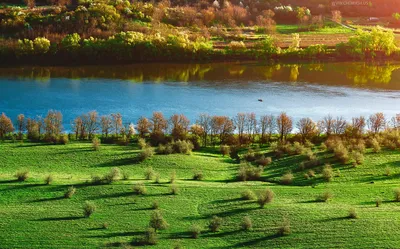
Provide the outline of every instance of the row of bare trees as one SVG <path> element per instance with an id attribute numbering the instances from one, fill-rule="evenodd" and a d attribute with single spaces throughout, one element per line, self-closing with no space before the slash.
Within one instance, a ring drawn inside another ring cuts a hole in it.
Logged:
<path id="1" fill-rule="evenodd" d="M 141 137 L 150 137 L 155 144 L 165 141 L 165 137 L 169 135 L 176 140 L 183 140 L 188 139 L 188 134 L 199 138 L 203 146 L 216 143 L 227 144 L 237 143 L 242 144 L 248 144 L 258 141 L 263 144 L 269 142 L 273 135 L 277 134 L 281 141 L 286 140 L 288 135 L 292 134 L 294 130 L 294 123 L 293 118 L 283 112 L 277 116 L 271 115 L 264 115 L 257 119 L 256 114 L 252 113 L 239 113 L 234 117 L 200 114 L 195 123 L 191 125 L 190 121 L 184 114 L 174 114 L 168 119 L 160 112 L 154 112 L 151 118 L 141 117 L 136 124 L 124 124 L 122 115 L 118 113 L 100 116 L 95 110 L 76 117 L 72 123 L 73 133 L 76 139 L 91 139 L 100 132 L 103 137 L 117 137 L 130 138 L 137 133 Z M 360 136 L 367 131 L 374 134 L 378 133 L 386 129 L 400 129 L 400 113 L 388 121 L 383 113 L 376 113 L 366 118 L 362 116 L 353 118 L 349 122 L 342 117 L 325 116 L 321 121 L 316 122 L 309 118 L 302 118 L 295 123 L 296 133 L 303 142 L 321 134 L 329 136 L 346 134 L 353 137 Z M 17 132 L 17 136 L 22 139 L 25 132 L 30 139 L 39 139 L 43 136 L 46 138 L 57 137 L 63 133 L 63 117 L 61 112 L 50 110 L 45 117 L 27 118 L 22 114 L 18 115 L 14 126 L 11 119 L 3 113 L 0 117 L 0 138 L 4 138 L 8 133 Z"/>

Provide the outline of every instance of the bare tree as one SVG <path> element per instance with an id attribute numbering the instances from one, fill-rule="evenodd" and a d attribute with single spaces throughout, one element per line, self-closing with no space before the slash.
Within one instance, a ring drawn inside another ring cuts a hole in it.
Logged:
<path id="1" fill-rule="evenodd" d="M 357 136 L 363 135 L 366 124 L 366 122 L 365 117 L 361 116 L 359 117 L 352 118 L 352 124 L 353 134 Z"/>
<path id="2" fill-rule="evenodd" d="M 112 120 L 112 127 L 114 131 L 116 137 L 118 137 L 118 133 L 119 135 L 123 124 L 122 119 L 122 115 L 119 113 L 115 113 L 117 114 L 111 114 Z"/>
<path id="3" fill-rule="evenodd" d="M 44 120 L 45 132 L 45 133 L 48 138 L 53 137 L 58 137 L 61 133 L 63 128 L 62 125 L 62 121 L 63 117 L 61 113 L 62 112 L 51 110 L 50 110 Z"/>
<path id="4" fill-rule="evenodd" d="M 0 117 L 0 138 L 3 139 L 6 134 L 14 131 L 14 127 L 12 122 L 10 118 L 8 117 L 3 113 L 2 114 Z"/>
<path id="5" fill-rule="evenodd" d="M 23 114 L 19 114 L 17 117 L 17 123 L 18 133 L 19 139 L 22 139 L 23 138 L 23 134 L 25 130 L 26 126 L 25 120 L 25 116 Z"/>
<path id="6" fill-rule="evenodd" d="M 204 114 L 200 114 L 198 119 L 196 122 L 198 125 L 202 127 L 203 131 L 202 139 L 203 141 L 203 146 L 207 147 L 207 138 L 209 134 L 211 131 L 211 116 L 203 113 Z"/>
<path id="7" fill-rule="evenodd" d="M 289 135 L 293 128 L 293 123 L 292 118 L 288 116 L 285 112 L 283 112 L 278 116 L 277 121 L 277 128 L 280 135 L 280 139 L 281 141 L 286 140 L 288 133 Z"/>
<path id="8" fill-rule="evenodd" d="M 238 132 L 239 142 L 241 144 L 242 144 L 244 140 L 244 136 L 245 128 L 248 122 L 247 119 L 247 115 L 244 113 L 238 113 L 234 119 L 234 123 Z"/>
<path id="9" fill-rule="evenodd" d="M 344 134 L 347 126 L 347 123 L 345 119 L 341 116 L 335 119 L 332 128 L 332 132 L 337 135 Z"/>
<path id="10" fill-rule="evenodd" d="M 101 119 L 101 126 L 102 134 L 106 136 L 107 138 L 112 128 L 112 120 L 110 116 L 102 116 Z"/>
<path id="11" fill-rule="evenodd" d="M 80 116 L 76 118 L 75 118 L 73 123 L 73 127 L 75 135 L 75 139 L 79 139 L 78 138 L 82 139 L 86 136 L 86 132 L 85 127 L 83 124 L 83 121 L 81 116 Z"/>
<path id="12" fill-rule="evenodd" d="M 272 115 L 263 115 L 265 116 L 261 116 L 260 121 L 261 139 L 261 143 L 269 142 L 271 138 L 273 133 L 275 132 L 277 127 L 275 117 Z"/>
<path id="13" fill-rule="evenodd" d="M 394 116 L 391 120 L 391 124 L 394 129 L 398 130 L 400 127 L 400 114 L 396 114 L 395 117 Z"/>
<path id="14" fill-rule="evenodd" d="M 328 137 L 329 136 L 333 133 L 335 122 L 334 118 L 330 115 L 326 116 L 325 116 L 321 122 L 319 123 L 320 125 L 319 129 L 320 127 L 321 132 L 325 133 Z"/>
<path id="15" fill-rule="evenodd" d="M 255 113 L 250 113 L 246 115 L 247 117 L 247 133 L 250 138 L 251 142 L 253 142 L 258 131 L 257 122 L 256 116 Z"/>
<path id="16" fill-rule="evenodd" d="M 98 118 L 98 113 L 95 111 L 91 111 L 87 114 L 82 116 L 83 126 L 84 126 L 86 131 L 87 131 L 88 137 L 90 139 L 92 139 L 98 130 L 99 129 Z M 121 123 L 122 121 L 122 116 L 121 118 Z"/>
<path id="17" fill-rule="evenodd" d="M 371 115 L 368 120 L 368 126 L 371 132 L 375 134 L 376 134 L 386 127 L 386 120 L 384 114 L 382 113 L 377 113 L 372 115 Z"/>
<path id="18" fill-rule="evenodd" d="M 308 139 L 315 135 L 317 131 L 316 125 L 314 121 L 313 121 L 309 118 L 301 118 L 297 123 L 297 127 L 303 143 Z"/>

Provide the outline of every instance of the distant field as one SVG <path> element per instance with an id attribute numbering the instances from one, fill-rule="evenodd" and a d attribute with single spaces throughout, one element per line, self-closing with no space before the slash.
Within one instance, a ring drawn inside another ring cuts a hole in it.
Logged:
<path id="1" fill-rule="evenodd" d="M 182 248 L 246 248 L 250 247 L 269 248 L 361 248 L 400 248 L 400 242 L 400 203 L 393 202 L 393 189 L 400 186 L 400 153 L 396 151 L 384 151 L 378 154 L 367 151 L 364 164 L 354 168 L 350 165 L 337 165 L 332 161 L 336 177 L 329 183 L 322 181 L 320 172 L 323 166 L 315 167 L 316 177 L 306 180 L 303 176 L 305 171 L 297 171 L 299 163 L 304 160 L 304 156 L 290 156 L 279 159 L 273 158 L 273 163 L 266 168 L 262 176 L 263 181 L 251 182 L 238 182 L 234 180 L 239 165 L 219 154 L 217 149 L 208 148 L 190 155 L 157 155 L 140 164 L 132 160 L 139 151 L 136 147 L 129 146 L 103 145 L 100 151 L 92 151 L 90 143 L 74 142 L 64 146 L 23 143 L 0 143 L 0 248 L 89 248 L 118 247 L 142 237 L 149 221 L 153 201 L 158 200 L 163 216 L 169 224 L 169 228 L 159 232 L 159 243 L 153 248 L 170 248 L 178 245 Z M 241 192 L 246 189 L 256 191 L 271 187 L 276 196 L 273 202 L 262 209 L 253 201 L 244 201 L 240 199 Z M 103 175 L 115 166 L 130 175 L 130 180 L 121 180 L 109 185 L 93 185 L 87 182 L 93 174 Z M 208 232 L 207 225 L 213 215 L 221 216 L 224 220 L 220 233 Z M 289 236 L 276 236 L 276 230 L 284 216 L 290 220 L 292 232 Z M 94 202 L 98 210 L 89 218 L 82 218 L 82 205 L 87 200 Z M 157 184 L 152 180 L 144 181 L 144 171 L 149 165 L 161 175 L 161 183 Z M 25 182 L 14 182 L 13 173 L 22 168 L 28 168 L 32 177 Z M 169 177 L 174 169 L 178 179 L 176 183 L 180 191 L 178 195 L 169 195 Z M 132 187 L 136 182 L 144 182 L 149 193 L 141 197 L 133 194 Z M 247 232 L 240 230 L 240 222 L 247 214 L 253 221 L 254 230 Z M 294 182 L 288 186 L 278 184 L 281 175 L 290 170 L 294 173 Z M 191 239 L 188 230 L 192 224 L 199 224 L 203 230 L 199 239 Z M 332 200 L 326 203 L 315 202 L 315 197 L 329 189 L 333 194 Z M 71 199 L 61 198 L 69 185 L 74 185 L 78 190 Z M 206 178 L 202 181 L 192 181 L 193 172 L 201 170 Z M 50 173 L 55 177 L 53 185 L 43 185 L 43 178 Z M 360 219 L 346 219 L 350 208 L 356 209 Z M 330 155 L 315 148 L 318 157 L 330 161 Z M 382 205 L 375 208 L 375 198 L 382 197 Z M 386 167 L 391 170 L 390 176 L 385 176 Z M 107 229 L 101 228 L 105 222 L 109 225 Z M 268 154 L 268 149 L 262 149 Z"/>

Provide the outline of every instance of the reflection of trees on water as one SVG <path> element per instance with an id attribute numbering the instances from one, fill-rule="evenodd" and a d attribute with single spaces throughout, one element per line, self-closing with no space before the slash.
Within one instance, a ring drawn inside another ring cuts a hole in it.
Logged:
<path id="1" fill-rule="evenodd" d="M 377 65 L 367 64 L 356 64 L 351 67 L 349 67 L 346 73 L 347 78 L 353 81 L 357 85 L 362 85 L 366 84 L 371 81 L 376 83 L 380 83 L 387 84 L 391 82 L 393 71 L 400 69 L 400 65 L 392 65 L 388 63 L 384 65 Z"/>
<path id="2" fill-rule="evenodd" d="M 249 63 L 215 63 L 193 64 L 140 64 L 116 66 L 96 66 L 74 67 L 34 67 L 4 68 L 0 69 L 0 77 L 23 79 L 33 79 L 34 81 L 47 82 L 49 83 L 51 78 L 60 78 L 79 79 L 83 78 L 110 79 L 120 79 L 127 80 L 134 83 L 149 82 L 153 82 L 157 83 L 178 81 L 179 82 L 189 82 L 192 84 L 200 84 L 203 86 L 211 86 L 224 85 L 231 82 L 241 83 L 262 82 L 267 83 L 271 81 L 278 82 L 306 82 L 311 84 L 351 86 L 356 86 L 380 88 L 400 90 L 400 83 L 391 78 L 400 78 L 400 71 L 394 72 L 400 68 L 400 64 L 334 63 L 286 64 L 267 64 L 251 62 Z M 236 84 L 236 88 L 246 88 L 246 84 Z"/>

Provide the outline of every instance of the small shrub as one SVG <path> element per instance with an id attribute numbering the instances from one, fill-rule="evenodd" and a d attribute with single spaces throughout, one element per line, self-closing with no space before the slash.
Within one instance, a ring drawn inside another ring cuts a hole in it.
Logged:
<path id="1" fill-rule="evenodd" d="M 93 202 L 86 201 L 83 207 L 83 211 L 84 217 L 88 218 L 95 212 L 96 208 L 96 207 Z"/>
<path id="2" fill-rule="evenodd" d="M 170 181 L 170 183 L 174 183 L 176 180 L 176 172 L 174 169 L 171 174 Z"/>
<path id="3" fill-rule="evenodd" d="M 225 156 L 230 154 L 230 147 L 226 145 L 222 145 L 220 148 L 221 153 L 225 158 Z"/>
<path id="4" fill-rule="evenodd" d="M 259 180 L 261 177 L 262 173 L 264 170 L 264 168 L 262 167 L 255 167 L 249 164 L 242 164 L 239 168 L 238 174 L 237 176 L 238 180 L 242 181 L 253 180 Z"/>
<path id="5" fill-rule="evenodd" d="M 150 245 L 156 245 L 158 241 L 157 236 L 156 230 L 154 228 L 150 227 L 151 228 L 148 228 L 144 236 L 143 240 L 143 244 Z"/>
<path id="6" fill-rule="evenodd" d="M 178 187 L 175 185 L 171 185 L 170 189 L 170 193 L 173 195 L 178 195 L 179 191 Z"/>
<path id="7" fill-rule="evenodd" d="M 141 151 L 138 155 L 137 158 L 139 161 L 143 161 L 147 159 L 152 157 L 154 155 L 154 151 L 153 148 L 149 147 L 147 147 Z"/>
<path id="8" fill-rule="evenodd" d="M 92 184 L 102 184 L 103 182 L 103 178 L 97 175 L 93 175 L 92 174 L 91 179 Z"/>
<path id="9" fill-rule="evenodd" d="M 264 156 L 260 156 L 262 157 L 256 161 L 257 164 L 264 167 L 269 166 L 267 165 L 271 164 L 272 160 L 271 157 L 266 157 L 263 155 Z"/>
<path id="10" fill-rule="evenodd" d="M 274 192 L 271 190 L 267 188 L 267 189 L 263 191 L 260 193 L 259 194 L 257 201 L 261 208 L 262 208 L 266 205 L 264 204 L 271 203 L 273 201 L 274 197 Z"/>
<path id="11" fill-rule="evenodd" d="M 377 153 L 381 151 L 381 147 L 380 144 L 377 139 L 374 138 L 370 140 L 370 142 L 372 149 L 374 153 Z"/>
<path id="12" fill-rule="evenodd" d="M 193 178 L 193 180 L 197 180 L 200 181 L 204 179 L 204 176 L 202 172 L 200 171 L 196 172 L 195 171 Z"/>
<path id="13" fill-rule="evenodd" d="M 334 173 L 331 166 L 328 163 L 324 168 L 322 172 L 322 176 L 324 179 L 325 180 L 329 182 L 332 181 L 333 177 L 334 177 Z"/>
<path id="14" fill-rule="evenodd" d="M 141 138 L 138 139 L 138 144 L 139 148 L 143 150 L 144 149 L 149 146 L 147 144 L 145 140 L 146 139 Z"/>
<path id="15" fill-rule="evenodd" d="M 201 227 L 199 225 L 195 224 L 193 225 L 192 225 L 189 232 L 190 232 L 192 238 L 196 239 L 200 236 L 201 232 Z"/>
<path id="16" fill-rule="evenodd" d="M 154 178 L 155 174 L 155 172 L 151 166 L 149 167 L 145 170 L 145 171 L 144 175 L 146 180 L 150 180 Z"/>
<path id="17" fill-rule="evenodd" d="M 71 198 L 76 192 L 76 188 L 72 186 L 70 186 L 67 190 L 65 194 L 64 193 L 64 198 Z"/>
<path id="18" fill-rule="evenodd" d="M 341 142 L 334 148 L 334 153 L 336 158 L 343 164 L 346 164 L 348 162 L 349 158 L 348 151 Z"/>
<path id="19" fill-rule="evenodd" d="M 382 199 L 379 197 L 378 196 L 375 200 L 376 207 L 379 207 L 382 203 Z"/>
<path id="20" fill-rule="evenodd" d="M 64 145 L 68 144 L 69 143 L 69 139 L 67 135 L 63 134 L 64 135 L 60 135 L 58 139 L 58 143 Z"/>
<path id="21" fill-rule="evenodd" d="M 349 211 L 348 218 L 353 219 L 357 219 L 358 217 L 358 215 L 355 209 L 356 208 L 351 208 Z"/>
<path id="22" fill-rule="evenodd" d="M 353 159 L 354 159 L 356 164 L 358 165 L 362 165 L 364 161 L 364 155 L 361 153 L 356 151 L 352 153 Z"/>
<path id="23" fill-rule="evenodd" d="M 156 210 L 159 209 L 159 205 L 158 201 L 154 201 L 152 205 L 152 209 Z"/>
<path id="24" fill-rule="evenodd" d="M 17 171 L 15 174 L 15 178 L 16 177 L 18 181 L 23 182 L 21 181 L 26 181 L 29 177 L 29 171 L 27 170 L 19 170 L 21 171 Z"/>
<path id="25" fill-rule="evenodd" d="M 316 177 L 315 176 L 315 171 L 311 170 L 309 170 L 308 173 L 307 173 L 310 178 Z"/>
<path id="26" fill-rule="evenodd" d="M 95 137 L 94 137 L 92 141 L 92 147 L 94 151 L 99 151 L 100 149 L 101 144 L 101 140 L 99 138 Z"/>
<path id="27" fill-rule="evenodd" d="M 211 220 L 209 224 L 209 230 L 210 228 L 211 232 L 215 232 L 219 231 L 220 228 L 223 222 L 223 219 L 219 217 L 214 215 Z"/>
<path id="28" fill-rule="evenodd" d="M 242 221 L 241 224 L 241 228 L 246 231 L 247 231 L 251 230 L 253 225 L 252 226 L 252 221 L 250 217 L 249 216 L 245 216 Z"/>
<path id="29" fill-rule="evenodd" d="M 253 200 L 257 199 L 257 197 L 254 192 L 248 189 L 246 190 L 244 190 L 241 194 L 242 199 L 245 200 Z"/>
<path id="30" fill-rule="evenodd" d="M 400 202 L 400 188 L 396 188 L 394 191 L 394 199 L 396 202 Z"/>
<path id="31" fill-rule="evenodd" d="M 138 183 L 133 186 L 133 190 L 136 195 L 145 195 L 147 192 L 147 190 L 144 184 L 142 183 Z"/>
<path id="32" fill-rule="evenodd" d="M 163 217 L 160 211 L 159 210 L 155 210 L 152 214 L 150 219 L 149 226 L 155 229 L 155 231 L 159 230 L 163 230 L 167 228 L 168 226 L 168 224 Z"/>
<path id="33" fill-rule="evenodd" d="M 105 222 L 106 223 L 103 223 L 101 228 L 104 229 L 108 229 L 109 225 L 109 224 Z"/>
<path id="34" fill-rule="evenodd" d="M 44 181 L 46 185 L 48 185 L 52 184 L 53 180 L 54 180 L 52 175 L 50 173 L 49 175 L 45 177 Z"/>
<path id="35" fill-rule="evenodd" d="M 104 176 L 103 180 L 107 183 L 111 183 L 119 179 L 120 175 L 120 172 L 119 168 L 115 167 L 111 169 L 109 173 Z"/>
<path id="36" fill-rule="evenodd" d="M 305 147 L 303 145 L 298 142 L 294 142 L 293 146 L 293 150 L 296 155 L 300 155 L 304 153 L 305 151 Z"/>
<path id="37" fill-rule="evenodd" d="M 333 195 L 331 191 L 325 191 L 325 192 L 318 196 L 317 195 L 316 201 L 321 202 L 327 202 L 333 198 Z"/>
<path id="38" fill-rule="evenodd" d="M 279 226 L 278 229 L 277 234 L 280 236 L 286 236 L 290 234 L 291 232 L 291 228 L 289 219 L 285 218 L 283 218 L 283 220 Z"/>
<path id="39" fill-rule="evenodd" d="M 155 182 L 156 184 L 160 184 L 161 182 L 160 174 L 159 173 L 155 173 Z"/>
<path id="40" fill-rule="evenodd" d="M 280 182 L 281 184 L 286 185 L 290 185 L 293 181 L 293 174 L 290 172 L 289 172 L 285 174 L 281 177 Z"/>
<path id="41" fill-rule="evenodd" d="M 125 180 L 129 180 L 130 176 L 128 172 L 126 171 L 122 171 L 122 179 Z"/>
<path id="42" fill-rule="evenodd" d="M 385 170 L 385 174 L 386 176 L 390 176 L 391 175 L 391 171 L 390 167 L 386 167 Z"/>

